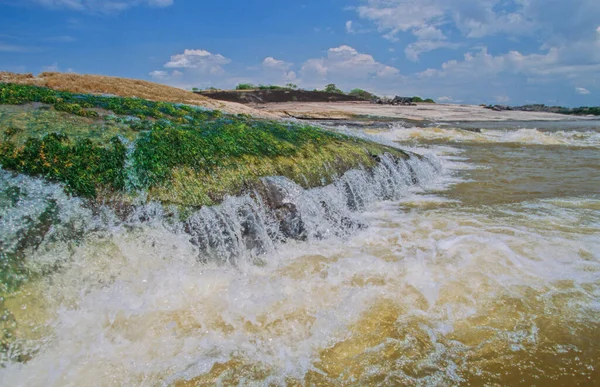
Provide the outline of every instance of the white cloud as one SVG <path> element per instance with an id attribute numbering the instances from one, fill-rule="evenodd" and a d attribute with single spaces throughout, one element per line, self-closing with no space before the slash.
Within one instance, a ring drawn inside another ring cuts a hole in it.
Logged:
<path id="1" fill-rule="evenodd" d="M 443 40 L 419 40 L 415 42 L 410 44 L 406 47 L 404 51 L 408 59 L 412 61 L 417 61 L 422 53 L 432 51 L 441 48 L 457 48 L 461 45 L 455 43 L 451 43 Z"/>
<path id="2" fill-rule="evenodd" d="M 304 76 L 326 79 L 339 76 L 350 78 L 387 77 L 394 76 L 399 74 L 399 70 L 376 61 L 371 55 L 360 53 L 355 49 L 347 45 L 343 45 L 338 47 L 329 49 L 326 57 L 321 58 L 309 59 L 302 67 L 301 71 Z"/>
<path id="3" fill-rule="evenodd" d="M 432 51 L 441 48 L 458 48 L 460 45 L 456 43 L 448 42 L 446 37 L 441 30 L 433 26 L 425 26 L 413 29 L 412 33 L 417 39 L 417 41 L 410 44 L 404 50 L 408 59 L 412 61 L 417 61 L 422 53 Z"/>
<path id="4" fill-rule="evenodd" d="M 219 54 L 213 54 L 205 50 L 200 50 L 186 49 L 183 54 L 179 54 L 171 56 L 170 61 L 163 66 L 166 68 L 195 69 L 195 71 L 206 74 L 219 75 L 224 73 L 225 71 L 222 66 L 231 63 L 230 59 L 226 58 Z"/>
<path id="5" fill-rule="evenodd" d="M 263 67 L 268 69 L 279 70 L 288 70 L 292 65 L 293 64 L 280 60 L 278 60 L 272 57 L 267 57 L 263 60 L 262 65 Z"/>
<path id="6" fill-rule="evenodd" d="M 441 30 L 433 26 L 422 26 L 424 27 L 417 28 L 413 30 L 413 34 L 420 40 L 442 40 L 447 39 Z"/>
<path id="7" fill-rule="evenodd" d="M 162 8 L 170 6 L 174 3 L 174 0 L 27 0 L 30 2 L 49 8 L 64 8 L 79 11 L 106 13 L 115 13 L 120 12 L 135 6 L 145 5 L 151 7 Z"/>
<path id="8" fill-rule="evenodd" d="M 352 20 L 348 20 L 345 24 L 345 26 L 346 32 L 351 34 L 355 32 L 353 29 L 352 24 L 353 26 L 353 22 Z"/>
<path id="9" fill-rule="evenodd" d="M 420 28 L 432 20 L 438 19 L 443 17 L 445 12 L 444 8 L 438 5 L 435 1 L 427 0 L 419 2 L 414 2 L 382 0 L 368 0 L 366 5 L 357 7 L 357 11 L 360 17 L 370 20 L 376 23 L 380 30 L 388 32 L 388 37 L 392 37 L 401 31 L 407 31 L 414 28 Z"/>
<path id="10" fill-rule="evenodd" d="M 589 45 L 583 43 L 580 45 L 575 43 L 568 46 L 549 48 L 545 54 L 523 54 L 518 51 L 511 51 L 505 54 L 495 56 L 489 53 L 486 47 L 480 48 L 479 52 L 469 52 L 464 55 L 464 60 L 460 61 L 454 60 L 448 61 L 442 64 L 440 69 L 429 69 L 420 73 L 419 77 L 435 77 L 466 81 L 481 78 L 491 79 L 502 74 L 520 75 L 526 77 L 527 81 L 533 83 L 568 79 L 574 81 L 578 79 L 590 79 L 597 78 L 600 73 L 600 53 L 596 50 L 591 50 Z"/>
<path id="11" fill-rule="evenodd" d="M 479 37 L 501 32 L 514 35 L 521 34 L 529 34 L 535 30 L 535 24 L 523 13 L 528 3 L 541 0 L 508 0 L 463 0 L 459 1 L 443 0 L 424 0 L 418 1 L 392 0 L 366 0 L 366 5 L 356 8 L 360 17 L 373 21 L 382 32 L 386 32 L 386 37 L 391 38 L 401 32 L 445 25 L 452 25 L 459 29 L 465 35 L 471 37 Z M 512 13 L 505 10 L 507 4 L 516 8 Z M 500 7 L 504 10 L 495 10 Z"/>
<path id="12" fill-rule="evenodd" d="M 169 78 L 169 73 L 166 71 L 159 70 L 155 70 L 149 73 L 149 75 L 153 78 L 157 80 L 165 80 Z"/>
<path id="13" fill-rule="evenodd" d="M 287 83 L 296 81 L 297 76 L 295 72 L 290 70 L 294 64 L 286 62 L 282 60 L 278 60 L 272 57 L 268 57 L 263 60 L 262 65 L 261 83 L 278 84 Z"/>
<path id="14" fill-rule="evenodd" d="M 310 88 L 315 87 L 321 87 L 328 83 L 334 83 L 343 89 L 349 89 L 358 87 L 370 90 L 378 89 L 388 84 L 402 81 L 403 78 L 397 68 L 383 64 L 375 60 L 371 55 L 359 52 L 355 49 L 347 45 L 343 45 L 338 47 L 330 48 L 325 57 L 309 59 L 301 66 L 299 84 L 304 87 Z"/>
<path id="15" fill-rule="evenodd" d="M 592 93 L 587 89 L 582 87 L 578 87 L 576 88 L 575 89 L 576 93 L 582 95 L 588 95 Z"/>
<path id="16" fill-rule="evenodd" d="M 545 48 L 563 46 L 575 41 L 590 39 L 590 30 L 598 30 L 598 19 L 600 15 L 600 2 L 594 0 L 554 1 L 550 7 L 547 0 L 421 0 L 417 1 L 397 0 L 362 0 L 363 5 L 356 8 L 358 16 L 373 23 L 385 38 L 395 41 L 406 41 L 406 34 L 413 35 L 414 41 L 407 44 L 405 51 L 409 59 L 416 60 L 421 53 L 441 48 L 457 48 L 470 40 L 493 36 L 514 39 L 523 36 L 535 37 Z M 450 32 L 449 38 L 445 32 Z"/>
<path id="17" fill-rule="evenodd" d="M 495 99 L 496 102 L 501 103 L 508 103 L 510 100 L 511 99 L 507 96 L 496 96 Z"/>
<path id="18" fill-rule="evenodd" d="M 149 76 L 156 81 L 178 87 L 187 88 L 196 87 L 225 86 L 225 81 L 229 76 L 223 67 L 232 61 L 220 54 L 214 54 L 208 51 L 199 49 L 186 49 L 183 53 L 174 55 L 162 66 L 167 70 L 159 69 L 150 72 Z M 231 87 L 235 85 L 227 83 L 227 87 Z"/>

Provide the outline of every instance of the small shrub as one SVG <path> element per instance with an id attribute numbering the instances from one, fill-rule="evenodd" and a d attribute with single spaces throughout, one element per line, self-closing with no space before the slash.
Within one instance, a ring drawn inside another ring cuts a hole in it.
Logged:
<path id="1" fill-rule="evenodd" d="M 255 85 L 251 84 L 247 83 L 249 84 L 239 84 L 236 86 L 236 90 L 250 90 L 258 88 Z"/>

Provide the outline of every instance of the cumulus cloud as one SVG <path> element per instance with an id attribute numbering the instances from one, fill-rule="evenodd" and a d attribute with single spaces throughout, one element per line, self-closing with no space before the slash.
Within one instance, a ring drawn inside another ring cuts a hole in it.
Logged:
<path id="1" fill-rule="evenodd" d="M 461 30 L 463 34 L 472 37 L 478 37 L 501 32 L 513 34 L 527 34 L 535 31 L 535 24 L 530 21 L 524 12 L 527 2 L 516 0 L 463 0 L 459 1 L 437 0 L 406 1 L 402 0 L 366 0 L 366 4 L 358 7 L 357 11 L 360 17 L 373 21 L 381 31 L 386 32 L 386 37 L 390 38 L 401 32 L 445 25 L 451 25 Z M 507 3 L 515 9 L 511 12 L 507 11 Z"/>
<path id="2" fill-rule="evenodd" d="M 545 54 L 524 54 L 518 51 L 510 51 L 506 54 L 496 55 L 490 54 L 485 46 L 480 48 L 479 52 L 467 52 L 462 61 L 454 60 L 444 62 L 439 69 L 429 69 L 420 73 L 420 77 L 433 77 L 461 79 L 465 80 L 495 76 L 503 74 L 523 75 L 530 82 L 547 81 L 566 78 L 574 80 L 586 78 L 597 78 L 600 71 L 600 54 L 594 50 L 585 50 L 576 44 L 568 46 L 549 48 Z M 585 57 L 580 55 L 585 51 Z"/>
<path id="3" fill-rule="evenodd" d="M 170 61 L 163 66 L 166 68 L 193 69 L 197 72 L 208 74 L 217 75 L 223 74 L 225 71 L 222 66 L 231 63 L 230 59 L 226 58 L 220 54 L 213 54 L 205 50 L 201 50 L 185 49 L 184 53 L 171 56 Z"/>
<path id="4" fill-rule="evenodd" d="M 381 63 L 377 61 L 369 54 L 360 53 L 355 49 L 346 45 L 328 49 L 326 57 L 316 58 L 307 60 L 301 69 L 301 73 L 304 78 L 315 80 L 328 80 L 341 79 L 345 80 L 358 79 L 387 78 L 395 77 L 399 75 L 399 70 L 395 68 Z"/>
<path id="5" fill-rule="evenodd" d="M 106 13 L 115 13 L 120 12 L 132 7 L 142 5 L 159 8 L 163 8 L 173 5 L 174 0 L 27 0 L 30 2 L 44 7 L 60 9 L 60 8 L 80 11 Z"/>
<path id="6" fill-rule="evenodd" d="M 412 35 L 413 41 L 407 44 L 405 52 L 409 59 L 416 60 L 421 53 L 442 48 L 457 48 L 468 45 L 467 42 L 488 37 L 502 36 L 506 39 L 516 39 L 525 35 L 541 40 L 545 48 L 562 46 L 574 41 L 590 40 L 590 32 L 599 28 L 597 23 L 600 16 L 600 3 L 596 0 L 575 0 L 571 2 L 552 2 L 552 6 L 548 6 L 547 0 L 421 0 L 417 1 L 395 0 L 363 0 L 363 5 L 356 8 L 358 16 L 373 23 L 384 37 L 393 41 L 404 41 Z M 447 37 L 449 31 L 452 38 Z"/>
<path id="7" fill-rule="evenodd" d="M 576 88 L 575 89 L 576 93 L 582 95 L 588 95 L 592 93 L 587 89 L 582 87 L 578 87 Z"/>
<path id="8" fill-rule="evenodd" d="M 202 86 L 221 86 L 224 79 L 229 76 L 223 66 L 228 64 L 232 61 L 220 54 L 214 54 L 208 51 L 200 49 L 186 49 L 183 53 L 174 55 L 163 65 L 163 69 L 158 69 L 150 72 L 149 75 L 153 80 L 179 87 L 188 88 Z"/>
<path id="9" fill-rule="evenodd" d="M 260 76 L 261 80 L 259 83 L 263 83 L 276 84 L 287 83 L 296 81 L 297 77 L 296 72 L 291 70 L 293 63 L 286 62 L 282 60 L 278 60 L 272 57 L 266 57 L 261 64 L 262 72 Z"/>
<path id="10" fill-rule="evenodd" d="M 406 47 L 404 51 L 408 59 L 412 61 L 417 61 L 422 53 L 431 51 L 442 48 L 450 48 L 452 49 L 457 48 L 461 45 L 447 41 L 447 38 L 441 30 L 433 26 L 423 26 L 418 28 L 414 28 L 412 32 L 417 40 Z"/>
<path id="11" fill-rule="evenodd" d="M 169 78 L 169 73 L 166 71 L 159 70 L 155 70 L 149 73 L 149 74 L 153 79 L 158 80 L 165 80 Z"/>
<path id="12" fill-rule="evenodd" d="M 404 51 L 408 59 L 412 61 L 417 61 L 422 53 L 428 52 L 442 48 L 457 48 L 461 45 L 454 43 L 448 42 L 444 40 L 419 40 L 415 42 L 410 44 L 406 47 Z"/>
<path id="13" fill-rule="evenodd" d="M 278 60 L 272 57 L 267 57 L 263 60 L 262 65 L 263 67 L 268 69 L 281 70 L 288 70 L 291 66 L 293 64 L 280 60 Z"/>
<path id="14" fill-rule="evenodd" d="M 388 91 L 404 79 L 397 68 L 379 62 L 370 54 L 362 53 L 347 45 L 343 45 L 338 47 L 330 48 L 324 57 L 308 59 L 300 68 L 298 84 L 306 88 L 319 88 L 329 83 L 333 83 L 345 91 L 355 88 L 361 88 L 373 91 Z"/>

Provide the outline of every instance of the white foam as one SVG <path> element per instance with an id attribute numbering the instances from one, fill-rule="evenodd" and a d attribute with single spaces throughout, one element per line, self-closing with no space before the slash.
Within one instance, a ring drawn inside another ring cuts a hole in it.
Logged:
<path id="1" fill-rule="evenodd" d="M 237 359 L 266 368 L 274 382 L 284 383 L 287 377 L 302 378 L 312 368 L 318 352 L 348 337 L 350 328 L 375 301 L 386 297 L 403 305 L 406 289 L 415 289 L 426 301 L 426 309 L 411 305 L 402 319 L 418 316 L 428 322 L 423 327 L 434 344 L 427 361 L 440 371 L 434 376 L 447 382 L 454 380 L 446 363 L 454 351 L 464 351 L 465 347 L 451 347 L 444 339 L 457 323 L 479 312 L 484 305 L 500 296 L 525 297 L 525 289 L 537 289 L 548 297 L 562 291 L 554 282 L 568 280 L 581 290 L 584 285 L 595 287 L 571 305 L 568 313 L 580 319 L 594 318 L 600 291 L 600 212 L 594 199 L 587 199 L 584 210 L 578 200 L 565 201 L 564 206 L 547 200 L 501 207 L 497 215 L 458 209 L 403 211 L 408 199 L 378 203 L 364 217 L 372 226 L 352 238 L 290 243 L 267 255 L 262 266 L 250 265 L 236 268 L 196 262 L 197 248 L 190 243 L 187 236 L 156 223 L 141 224 L 133 232 L 120 228 L 104 235 L 90 235 L 75 253 L 78 264 L 55 276 L 43 289 L 49 306 L 54 310 L 51 324 L 54 334 L 48 337 L 42 351 L 26 364 L 8 364 L 0 373 L 2 385 L 90 385 L 99 380 L 116 385 L 153 385 L 191 378 L 207 373 L 215 364 Z M 522 327 L 499 332 L 517 351 L 536 341 L 534 320 Z M 547 222 L 560 221 L 567 229 L 548 232 Z M 457 292 L 458 300 L 448 305 L 450 292 Z M 430 195 L 424 199 L 435 203 L 438 199 Z M 583 223 L 584 235 L 575 231 Z M 582 262 L 581 251 L 589 253 Z"/>
<path id="2" fill-rule="evenodd" d="M 444 127 L 405 127 L 397 125 L 391 125 L 389 130 L 378 131 L 376 135 L 388 141 L 404 142 L 408 143 L 426 141 L 447 141 L 451 143 L 496 143 L 538 145 L 556 145 L 586 147 L 600 147 L 600 132 L 591 130 L 585 131 L 544 131 L 534 128 L 510 129 L 481 129 L 480 133 L 473 131 Z"/>

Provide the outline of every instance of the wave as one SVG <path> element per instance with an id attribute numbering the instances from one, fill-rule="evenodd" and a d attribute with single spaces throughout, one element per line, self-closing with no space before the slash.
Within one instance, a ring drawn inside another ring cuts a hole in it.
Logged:
<path id="1" fill-rule="evenodd" d="M 371 132 L 389 141 L 404 142 L 416 142 L 439 141 L 462 143 L 493 143 L 539 145 L 557 145 L 583 147 L 600 147 L 600 132 L 591 130 L 585 131 L 544 131 L 534 128 L 527 128 L 512 130 L 482 129 L 478 132 L 464 129 L 435 127 L 428 128 L 410 127 L 405 127 L 395 124 L 388 130 Z"/>

